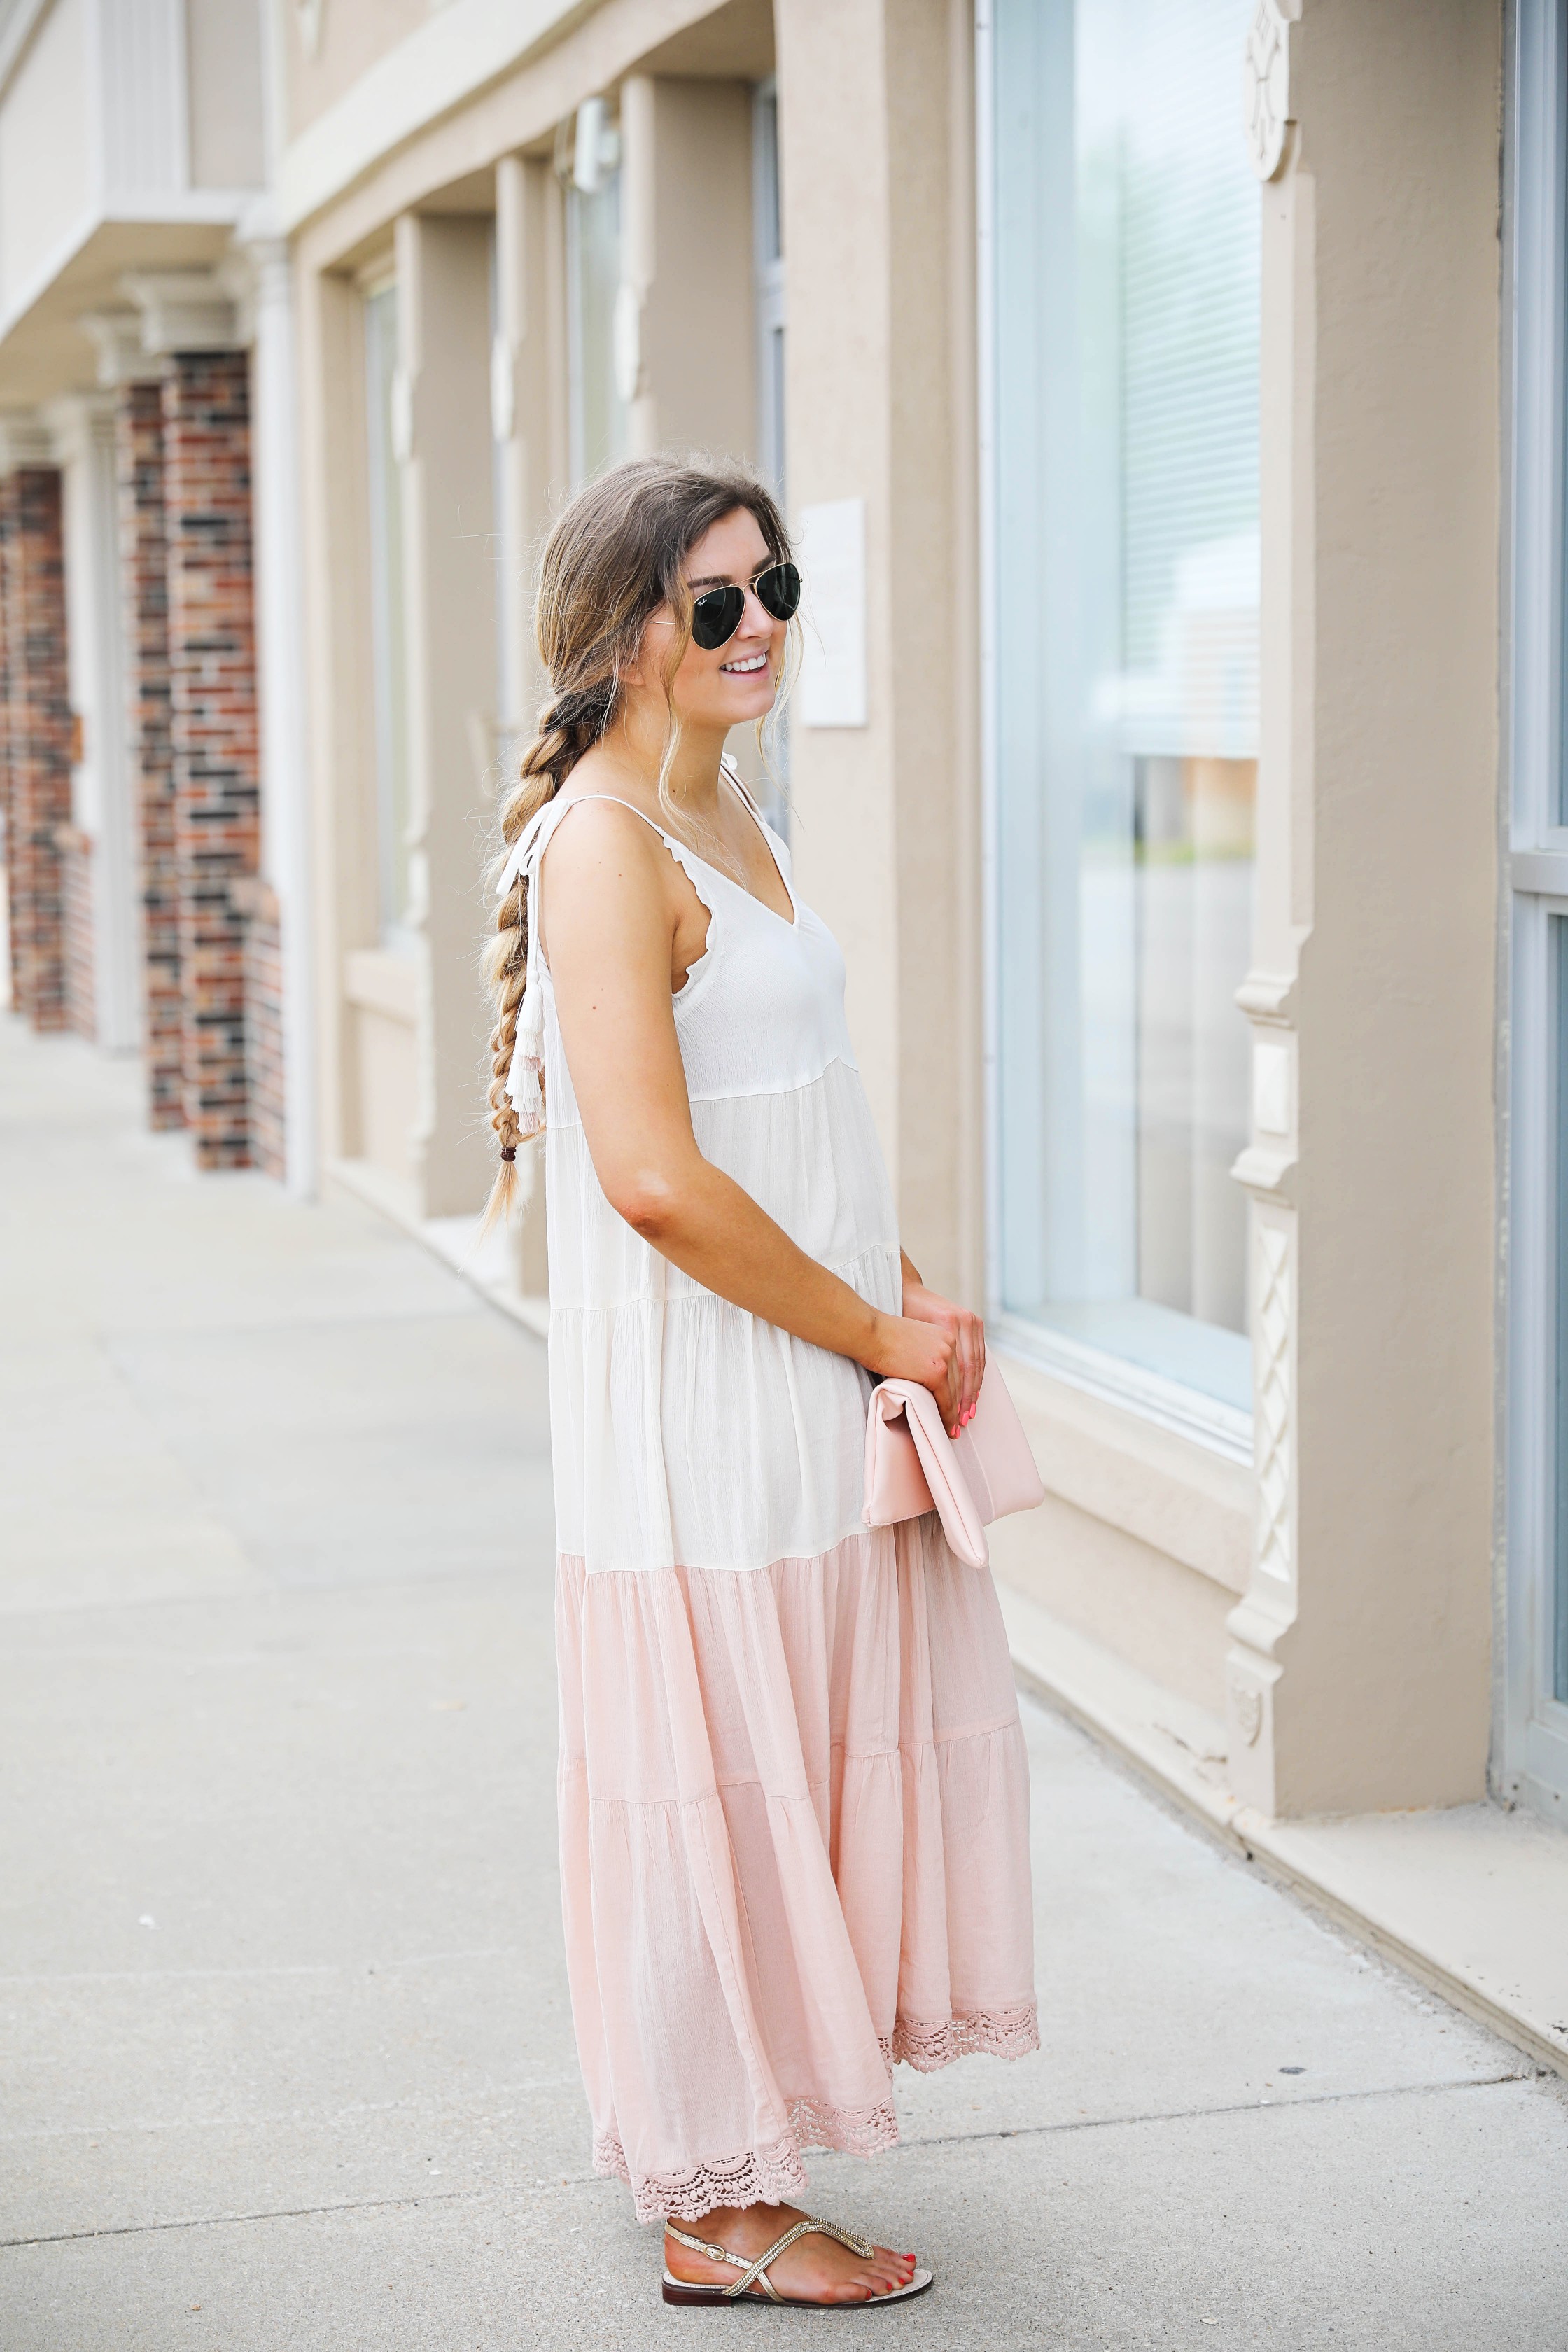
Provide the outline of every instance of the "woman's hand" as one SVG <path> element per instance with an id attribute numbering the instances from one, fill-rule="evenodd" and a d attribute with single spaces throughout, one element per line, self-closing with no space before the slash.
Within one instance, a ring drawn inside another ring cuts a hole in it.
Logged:
<path id="1" fill-rule="evenodd" d="M 935 1398 L 950 1436 L 958 1433 L 961 1390 L 953 1343 L 942 1328 L 928 1319 L 882 1315 L 878 1317 L 872 1349 L 862 1360 L 879 1379 L 902 1379 L 927 1388 Z"/>
<path id="2" fill-rule="evenodd" d="M 980 1316 L 955 1305 L 926 1286 L 906 1254 L 903 1257 L 903 1318 L 924 1325 L 942 1338 L 948 1353 L 951 1409 L 944 1403 L 942 1412 L 952 1436 L 973 1416 L 985 1365 L 984 1326 Z M 923 1382 L 939 1394 L 932 1381 Z"/>

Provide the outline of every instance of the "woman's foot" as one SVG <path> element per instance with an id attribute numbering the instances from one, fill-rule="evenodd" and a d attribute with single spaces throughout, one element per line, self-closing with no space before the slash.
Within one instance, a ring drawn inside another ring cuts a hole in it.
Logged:
<path id="1" fill-rule="evenodd" d="M 878 2246 L 868 2261 L 837 2241 L 814 2231 L 797 2241 L 769 2268 L 768 2276 L 780 2297 L 806 2302 L 855 2302 L 873 2299 L 907 2285 L 914 2272 L 916 2257 Z M 686 2235 L 704 2239 L 752 2262 L 806 2215 L 795 2207 L 755 2204 L 743 2209 L 718 2208 L 698 2220 L 679 2223 Z M 666 2264 L 672 2278 L 689 2284 L 732 2285 L 741 2273 L 733 2266 L 709 2260 L 667 2234 L 664 2241 Z M 754 2284 L 748 2294 L 763 2298 L 762 2284 Z"/>

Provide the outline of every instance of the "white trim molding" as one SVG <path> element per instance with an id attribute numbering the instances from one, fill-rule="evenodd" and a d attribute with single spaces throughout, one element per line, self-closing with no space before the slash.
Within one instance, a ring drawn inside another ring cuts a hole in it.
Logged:
<path id="1" fill-rule="evenodd" d="M 148 353 L 142 342 L 141 312 L 130 307 L 79 314 L 76 323 L 79 331 L 92 343 L 98 354 L 97 379 L 100 386 L 112 389 L 125 383 L 154 378 L 162 372 L 157 359 Z"/>
<path id="2" fill-rule="evenodd" d="M 1288 130 L 1290 122 L 1289 23 L 1300 12 L 1300 0 L 1257 0 L 1245 47 L 1242 71 L 1243 129 L 1254 171 L 1262 182 L 1275 178 L 1283 164 Z"/>
<path id="3" fill-rule="evenodd" d="M 127 273 L 121 280 L 121 289 L 141 313 L 142 351 L 149 355 L 235 348 L 239 341 L 237 308 L 233 296 L 216 272 L 203 268 Z"/>
<path id="4" fill-rule="evenodd" d="M 450 4 L 374 63 L 284 150 L 279 163 L 278 192 L 281 226 L 289 235 L 344 192 L 382 159 L 591 14 L 598 0 L 450 0 Z"/>
<path id="5" fill-rule="evenodd" d="M 22 467 L 54 466 L 57 462 L 52 436 L 45 421 L 34 411 L 16 411 L 0 415 L 0 480 Z"/>

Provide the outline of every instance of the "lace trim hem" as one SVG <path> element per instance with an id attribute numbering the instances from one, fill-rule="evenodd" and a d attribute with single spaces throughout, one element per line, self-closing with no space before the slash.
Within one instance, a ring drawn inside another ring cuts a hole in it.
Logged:
<path id="1" fill-rule="evenodd" d="M 593 2162 L 595 2174 L 625 2182 L 633 2191 L 636 2217 L 640 2224 L 657 2220 L 696 2221 L 717 2207 L 792 2202 L 807 2189 L 806 2179 L 798 2146 L 787 2138 L 736 2157 L 713 2158 L 678 2173 L 633 2179 L 621 2142 L 610 2134 L 595 2138 Z"/>
<path id="2" fill-rule="evenodd" d="M 843 2111 L 804 2098 L 790 2105 L 788 2135 L 773 2143 L 733 2156 L 712 2158 L 676 2173 L 633 2177 L 621 2141 L 613 2134 L 598 2135 L 594 2143 L 593 2164 L 596 2175 L 624 2181 L 632 2190 L 638 2222 L 660 2219 L 696 2221 L 717 2207 L 794 2202 L 809 2191 L 801 2151 L 811 2147 L 865 2156 L 898 2145 L 899 2128 L 891 2100 L 865 2110 Z"/>
<path id="3" fill-rule="evenodd" d="M 731 2156 L 710 2158 L 676 2173 L 633 2176 L 620 2138 L 610 2133 L 595 2136 L 592 2158 L 595 2175 L 620 2180 L 631 2189 L 638 2222 L 658 2220 L 696 2221 L 717 2207 L 795 2202 L 809 2190 L 802 2151 L 816 2147 L 867 2157 L 899 2145 L 900 2131 L 891 2099 L 869 2108 L 844 2111 L 805 2097 L 790 2105 L 787 2135 L 773 2143 Z M 1033 2003 L 929 2023 L 900 2018 L 879 2045 L 889 2069 L 900 2061 L 921 2072 L 935 2072 L 964 2055 L 983 2053 L 1016 2059 L 1039 2048 L 1037 2005 Z"/>
<path id="4" fill-rule="evenodd" d="M 889 2064 L 903 2062 L 921 2073 L 935 2073 L 964 2055 L 984 2053 L 1016 2060 L 1039 2048 L 1037 2003 L 1031 2002 L 993 2011 L 984 2011 L 929 2023 L 900 2017 L 896 2021 L 892 2035 L 881 2041 L 883 2054 Z"/>
<path id="5" fill-rule="evenodd" d="M 763 2147 L 750 2147 L 737 2157 L 710 2157 L 679 2173 L 646 2173 L 636 2181 L 620 2141 L 608 2130 L 593 2142 L 593 2168 L 609 2180 L 626 2180 L 640 2221 L 698 2221 L 721 2204 L 793 2204 L 809 2189 L 801 2147 L 835 2147 L 847 2157 L 872 2157 L 879 2147 L 898 2147 L 898 2121 L 890 2097 L 875 2107 L 825 2107 L 813 2098 L 797 2098 L 790 2108 L 790 2132 Z"/>

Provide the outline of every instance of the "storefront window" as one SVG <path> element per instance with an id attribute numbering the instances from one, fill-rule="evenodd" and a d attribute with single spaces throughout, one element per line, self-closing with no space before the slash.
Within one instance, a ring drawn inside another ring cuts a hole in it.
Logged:
<path id="1" fill-rule="evenodd" d="M 384 943 L 397 949 L 407 941 L 410 912 L 410 777 L 406 707 L 406 676 L 401 469 L 397 415 L 401 382 L 398 362 L 398 304 L 395 282 L 371 290 L 365 302 L 372 590 L 376 732 L 377 813 L 381 928 Z"/>
<path id="2" fill-rule="evenodd" d="M 1553 1373 L 1553 1535 L 1549 1588 L 1544 1612 L 1544 1689 L 1558 1706 L 1568 1706 L 1568 1217 L 1563 1213 L 1568 1191 L 1568 917 L 1557 912 L 1548 916 L 1551 938 L 1553 1129 L 1548 1192 L 1556 1210 L 1553 1217 L 1555 1262 Z"/>
<path id="3" fill-rule="evenodd" d="M 1258 197 L 1238 124 L 1237 84 L 1249 0 L 995 0 L 991 52 L 991 476 L 994 777 L 996 1302 L 1026 1344 L 1133 1365 L 1243 1415 L 1249 1407 L 1245 1198 L 1228 1171 L 1247 1138 L 1248 1028 L 1234 1000 L 1249 961 L 1258 734 Z"/>

